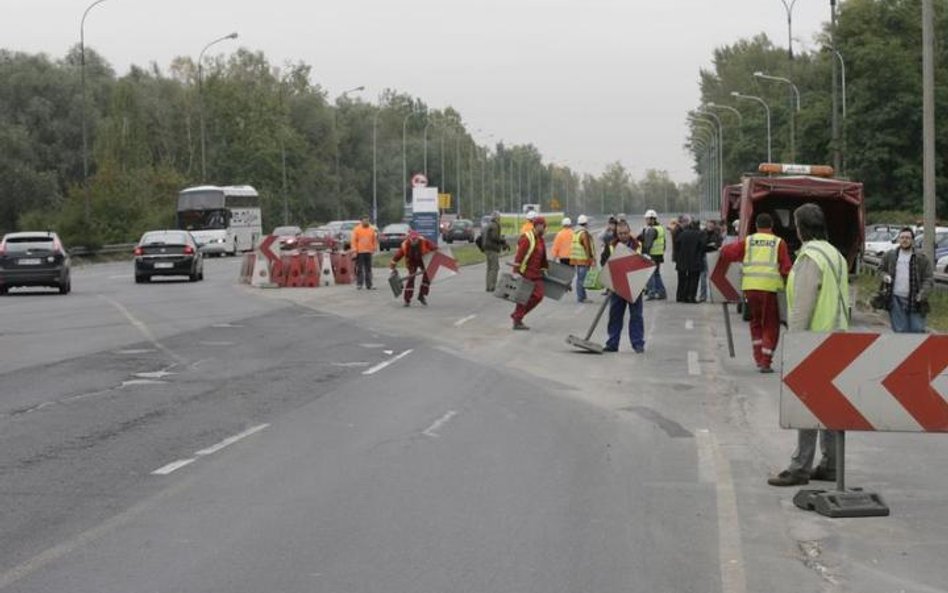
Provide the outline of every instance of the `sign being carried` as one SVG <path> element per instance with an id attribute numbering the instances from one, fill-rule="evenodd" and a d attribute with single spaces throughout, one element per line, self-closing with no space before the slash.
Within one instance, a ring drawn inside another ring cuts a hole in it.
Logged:
<path id="1" fill-rule="evenodd" d="M 428 186 L 428 180 L 426 176 L 422 173 L 417 173 L 411 178 L 411 183 L 413 188 L 423 188 Z"/>
<path id="2" fill-rule="evenodd" d="M 740 287 L 741 283 L 741 263 L 732 263 L 720 257 L 719 252 L 708 253 L 708 266 L 712 271 L 709 277 L 712 290 L 712 297 L 713 301 L 737 303 L 741 301 Z"/>
<path id="3" fill-rule="evenodd" d="M 649 258 L 633 251 L 625 245 L 618 244 L 600 273 L 599 279 L 602 285 L 628 302 L 635 302 L 644 290 L 647 283 L 654 271 L 655 263 Z"/>

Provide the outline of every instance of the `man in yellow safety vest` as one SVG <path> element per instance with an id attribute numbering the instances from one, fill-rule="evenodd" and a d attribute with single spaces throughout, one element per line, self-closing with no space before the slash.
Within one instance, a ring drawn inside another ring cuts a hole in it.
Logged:
<path id="1" fill-rule="evenodd" d="M 646 300 L 663 300 L 667 298 L 666 291 L 660 272 L 664 257 L 666 242 L 666 229 L 658 221 L 656 210 L 650 209 L 645 212 L 646 225 L 638 239 L 642 243 L 643 251 L 656 263 L 654 272 L 647 282 L 645 290 Z"/>
<path id="2" fill-rule="evenodd" d="M 818 205 L 810 203 L 797 208 L 794 215 L 798 236 L 803 243 L 787 280 L 788 331 L 830 332 L 849 329 L 849 294 L 847 261 L 835 247 L 827 241 L 826 218 Z M 835 431 L 800 428 L 798 432 L 798 446 L 787 469 L 768 479 L 769 484 L 775 486 L 791 486 L 807 484 L 810 479 L 832 481 L 836 479 Z M 813 467 L 818 433 L 819 434 L 822 459 L 818 466 Z"/>

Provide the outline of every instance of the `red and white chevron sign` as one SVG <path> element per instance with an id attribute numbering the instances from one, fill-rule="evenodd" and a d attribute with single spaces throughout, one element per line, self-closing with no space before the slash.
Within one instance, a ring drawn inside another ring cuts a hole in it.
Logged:
<path id="1" fill-rule="evenodd" d="M 600 273 L 600 281 L 604 287 L 609 289 L 628 302 L 635 302 L 644 290 L 650 277 L 654 272 L 655 263 L 649 258 L 635 252 L 625 245 L 618 243 Z"/>
<path id="2" fill-rule="evenodd" d="M 948 432 L 948 335 L 877 333 L 839 333 L 823 334 L 792 331 L 783 338 L 783 354 L 780 423 L 783 428 L 823 428 L 852 431 Z"/>

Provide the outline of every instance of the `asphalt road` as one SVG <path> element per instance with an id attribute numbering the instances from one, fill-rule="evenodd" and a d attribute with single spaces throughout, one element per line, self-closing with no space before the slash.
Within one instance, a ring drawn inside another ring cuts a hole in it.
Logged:
<path id="1" fill-rule="evenodd" d="M 377 291 L 356 291 L 350 286 L 310 289 L 257 290 L 236 284 L 237 260 L 208 260 L 205 281 L 134 285 L 129 263 L 76 268 L 71 296 L 12 293 L 0 306 L 0 591 L 98 593 L 140 591 L 565 592 L 948 591 L 948 442 L 940 435 L 850 434 L 848 442 L 848 484 L 881 492 L 894 513 L 888 518 L 831 520 L 794 508 L 793 491 L 768 487 L 764 478 L 785 465 L 796 441 L 794 433 L 777 428 L 777 377 L 754 373 L 745 325 L 733 316 L 738 358 L 728 358 L 720 305 L 646 304 L 647 353 L 638 356 L 624 340 L 619 353 L 599 356 L 575 352 L 564 341 L 568 334 L 584 335 L 599 304 L 547 301 L 527 318 L 531 332 L 510 331 L 511 305 L 484 292 L 480 265 L 434 285 L 429 306 L 401 307 L 377 270 Z M 604 339 L 604 321 L 593 338 Z"/>

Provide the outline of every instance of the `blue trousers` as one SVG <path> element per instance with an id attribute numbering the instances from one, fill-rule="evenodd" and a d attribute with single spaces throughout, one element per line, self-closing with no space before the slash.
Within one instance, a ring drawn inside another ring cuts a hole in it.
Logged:
<path id="1" fill-rule="evenodd" d="M 653 275 L 649 277 L 646 286 L 645 293 L 654 297 L 666 297 L 666 289 L 662 279 L 660 271 L 661 267 L 661 263 L 657 263 Z"/>
<path id="2" fill-rule="evenodd" d="M 699 285 L 697 298 L 700 300 L 707 300 L 708 296 L 708 268 L 707 255 L 702 256 L 699 280 Z"/>
<path id="3" fill-rule="evenodd" d="M 583 302 L 587 296 L 587 292 L 584 286 L 585 279 L 589 270 L 589 266 L 579 265 L 575 267 L 576 273 L 576 294 L 578 302 Z"/>
<path id="4" fill-rule="evenodd" d="M 925 333 L 926 317 L 921 315 L 917 311 L 909 312 L 908 309 L 909 304 L 908 299 L 893 295 L 889 312 L 892 330 L 897 333 Z"/>
<path id="5" fill-rule="evenodd" d="M 607 328 L 608 334 L 607 347 L 618 349 L 621 336 L 626 308 L 629 308 L 630 315 L 628 326 L 629 337 L 634 350 L 639 351 L 644 350 L 645 343 L 643 309 L 643 299 L 641 295 L 634 303 L 630 303 L 614 293 L 610 295 L 608 324 Z"/>

